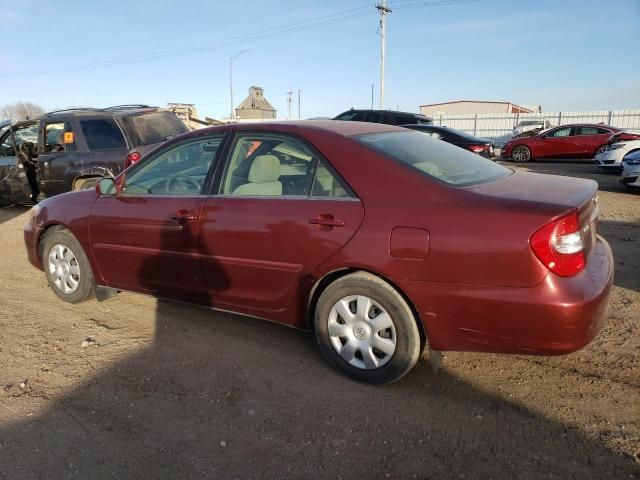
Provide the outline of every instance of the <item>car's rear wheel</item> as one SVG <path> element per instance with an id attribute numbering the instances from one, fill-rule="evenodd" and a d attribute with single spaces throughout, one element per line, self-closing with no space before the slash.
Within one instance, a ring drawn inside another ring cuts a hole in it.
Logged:
<path id="1" fill-rule="evenodd" d="M 528 162 L 531 158 L 531 152 L 529 148 L 523 145 L 519 145 L 514 148 L 511 155 L 513 160 L 516 162 Z"/>
<path id="2" fill-rule="evenodd" d="M 75 181 L 73 190 L 76 191 L 92 189 L 96 189 L 95 188 L 97 184 L 103 177 L 92 177 L 88 178 L 82 178 Z"/>
<path id="3" fill-rule="evenodd" d="M 321 295 L 316 306 L 314 323 L 316 336 L 320 350 L 329 364 L 339 371 L 359 381 L 374 384 L 386 384 L 397 380 L 411 370 L 418 360 L 421 352 L 421 339 L 416 320 L 410 307 L 397 290 L 380 278 L 366 272 L 357 272 L 340 278 L 328 286 Z"/>
<path id="4" fill-rule="evenodd" d="M 44 238 L 42 262 L 46 277 L 53 292 L 61 299 L 69 303 L 78 303 L 84 301 L 94 294 L 95 288 L 95 282 L 92 270 L 86 255 L 80 244 L 73 234 L 65 229 L 57 229 Z"/>

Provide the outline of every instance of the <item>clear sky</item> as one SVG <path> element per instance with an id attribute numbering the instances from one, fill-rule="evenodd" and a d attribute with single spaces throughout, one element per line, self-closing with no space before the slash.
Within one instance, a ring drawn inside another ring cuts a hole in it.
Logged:
<path id="1" fill-rule="evenodd" d="M 368 108 L 371 104 L 371 85 L 375 83 L 375 106 L 378 107 L 380 39 L 377 33 L 379 18 L 372 2 L 361 0 L 217 0 L 0 0 L 0 23 L 4 47 L 0 67 L 0 104 L 29 100 L 49 109 L 71 106 L 104 106 L 127 103 L 165 104 L 169 102 L 196 103 L 201 116 L 224 117 L 229 115 L 229 58 L 241 49 L 249 49 L 234 63 L 234 102 L 236 106 L 246 95 L 250 85 L 260 85 L 282 119 L 287 117 L 286 91 L 302 90 L 302 117 L 333 116 L 353 106 Z M 463 99 L 506 100 L 525 105 L 541 105 L 544 111 L 640 108 L 640 0 L 387 0 L 393 12 L 388 16 L 385 107 L 417 112 L 421 104 Z M 297 117 L 297 92 L 291 109 Z"/>

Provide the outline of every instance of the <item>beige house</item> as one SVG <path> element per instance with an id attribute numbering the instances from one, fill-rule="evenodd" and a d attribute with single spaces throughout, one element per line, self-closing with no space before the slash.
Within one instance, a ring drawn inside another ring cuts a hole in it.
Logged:
<path id="1" fill-rule="evenodd" d="M 276 119 L 276 110 L 267 100 L 264 96 L 264 92 L 262 88 L 257 86 L 253 86 L 249 88 L 249 94 L 240 104 L 235 110 L 235 115 L 238 120 L 248 119 L 257 120 L 267 120 Z"/>

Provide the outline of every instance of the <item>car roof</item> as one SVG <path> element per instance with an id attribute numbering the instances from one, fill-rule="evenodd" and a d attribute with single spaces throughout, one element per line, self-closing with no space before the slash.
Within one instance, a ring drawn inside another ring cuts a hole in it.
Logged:
<path id="1" fill-rule="evenodd" d="M 141 113 L 162 110 L 158 107 L 143 105 L 139 105 L 122 105 L 104 108 L 92 108 L 88 107 L 64 109 L 45 113 L 39 118 L 73 117 L 82 116 L 103 116 L 107 117 L 136 115 Z"/>
<path id="2" fill-rule="evenodd" d="M 408 115 L 423 118 L 431 118 L 427 116 L 419 113 L 399 111 L 378 109 L 350 109 L 340 114 L 351 112 L 351 111 L 356 112 L 369 112 L 378 113 L 395 114 Z"/>
<path id="3" fill-rule="evenodd" d="M 328 120 L 301 120 L 299 121 L 264 122 L 233 124 L 209 127 L 188 132 L 180 136 L 180 138 L 205 135 L 212 133 L 229 131 L 246 132 L 278 132 L 295 134 L 304 131 L 322 130 L 320 131 L 330 132 L 349 137 L 362 134 L 389 132 L 401 132 L 407 130 L 400 127 L 387 124 L 348 121 Z"/>
<path id="4" fill-rule="evenodd" d="M 576 123 L 574 124 L 567 124 L 554 127 L 552 128 L 569 127 L 575 127 L 579 126 L 596 127 L 605 128 L 615 130 L 619 130 L 617 129 L 619 128 L 604 124 L 586 123 Z"/>

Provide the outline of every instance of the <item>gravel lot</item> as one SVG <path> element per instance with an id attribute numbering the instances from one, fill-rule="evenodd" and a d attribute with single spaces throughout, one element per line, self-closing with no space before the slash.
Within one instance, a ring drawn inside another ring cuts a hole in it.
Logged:
<path id="1" fill-rule="evenodd" d="M 404 380 L 387 387 L 371 387 L 349 381 L 331 370 L 320 357 L 310 334 L 261 321 L 126 293 L 101 304 L 94 301 L 75 306 L 62 303 L 50 292 L 43 274 L 27 264 L 21 235 L 27 208 L 11 207 L 0 210 L 0 400 L 0 479 L 69 478 L 491 478 L 495 479 L 640 478 L 640 196 L 623 191 L 616 175 L 602 174 L 589 163 L 532 163 L 526 170 L 594 178 L 600 183 L 602 216 L 599 229 L 612 245 L 616 259 L 615 285 L 604 330 L 588 348 L 567 356 L 553 358 L 460 353 L 446 353 L 443 370 L 434 375 L 424 360 Z"/>

